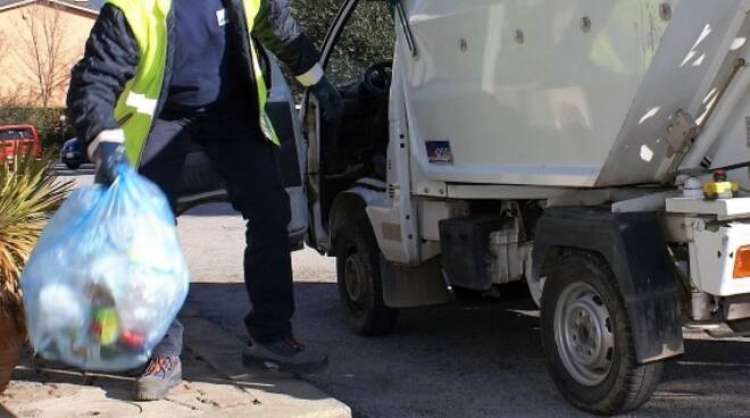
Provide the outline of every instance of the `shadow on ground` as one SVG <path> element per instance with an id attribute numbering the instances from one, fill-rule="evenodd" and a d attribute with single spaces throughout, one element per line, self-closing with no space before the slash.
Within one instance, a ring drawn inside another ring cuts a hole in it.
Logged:
<path id="1" fill-rule="evenodd" d="M 401 311 L 398 327 L 393 334 L 379 338 L 364 338 L 350 333 L 340 306 L 336 285 L 331 283 L 296 283 L 297 314 L 295 320 L 295 332 L 305 344 L 330 353 L 331 366 L 325 373 L 309 378 L 312 382 L 350 406 L 359 417 L 469 417 L 526 416 L 553 417 L 589 416 L 573 408 L 560 396 L 547 372 L 541 347 L 536 308 L 530 300 L 492 304 L 449 305 L 433 308 Z M 629 417 L 663 417 L 748 416 L 750 381 L 746 377 L 750 369 L 750 344 L 745 341 L 702 341 L 688 340 L 686 356 L 666 364 L 663 382 L 650 402 Z M 248 307 L 244 286 L 238 283 L 228 284 L 193 283 L 188 303 L 207 318 L 233 333 L 239 338 L 244 338 L 242 318 Z"/>

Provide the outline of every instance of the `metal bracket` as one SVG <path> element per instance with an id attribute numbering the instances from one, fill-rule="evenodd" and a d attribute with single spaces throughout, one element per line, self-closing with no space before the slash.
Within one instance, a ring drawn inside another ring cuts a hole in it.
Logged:
<path id="1" fill-rule="evenodd" d="M 694 120 L 683 110 L 679 110 L 670 117 L 666 130 L 666 140 L 669 145 L 667 156 L 671 157 L 686 150 L 687 148 L 700 133 L 700 126 L 696 124 Z"/>

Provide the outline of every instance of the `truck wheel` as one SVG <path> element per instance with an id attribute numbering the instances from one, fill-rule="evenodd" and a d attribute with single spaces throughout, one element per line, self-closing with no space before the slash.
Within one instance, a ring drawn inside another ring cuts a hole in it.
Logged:
<path id="1" fill-rule="evenodd" d="M 384 305 L 380 261 L 380 253 L 375 236 L 367 218 L 362 217 L 347 221 L 339 231 L 335 244 L 338 286 L 341 300 L 348 314 L 349 322 L 354 331 L 362 335 L 371 336 L 386 334 L 392 331 L 395 326 L 399 310 L 390 308 Z"/>
<path id="2" fill-rule="evenodd" d="M 658 385 L 664 363 L 641 365 L 636 363 L 632 330 L 615 277 L 605 262 L 592 254 L 582 253 L 571 253 L 561 259 L 549 277 L 543 291 L 541 307 L 541 326 L 542 342 L 549 370 L 558 389 L 566 399 L 578 408 L 598 414 L 609 415 L 618 414 L 637 408 L 649 399 Z"/>
<path id="3" fill-rule="evenodd" d="M 68 169 L 73 170 L 77 170 L 81 165 L 80 163 L 70 162 L 66 162 L 65 164 Z"/>

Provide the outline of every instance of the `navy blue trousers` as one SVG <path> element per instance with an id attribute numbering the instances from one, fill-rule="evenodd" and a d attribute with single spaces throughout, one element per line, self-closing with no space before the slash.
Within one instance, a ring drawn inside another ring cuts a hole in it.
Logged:
<path id="1" fill-rule="evenodd" d="M 187 116 L 164 111 L 156 121 L 142 154 L 140 173 L 154 182 L 163 190 L 175 208 L 182 184 L 185 158 L 191 143 L 202 147 L 217 171 L 225 181 L 231 203 L 246 221 L 246 248 L 244 254 L 244 277 L 251 308 L 244 321 L 251 339 L 259 343 L 270 343 L 292 336 L 291 319 L 295 308 L 293 295 L 290 242 L 287 230 L 291 217 L 289 198 L 281 180 L 277 147 L 264 138 L 251 111 L 242 106 L 228 107 Z M 154 350 L 154 355 L 179 355 L 182 348 L 182 327 L 176 322 L 160 345 Z"/>

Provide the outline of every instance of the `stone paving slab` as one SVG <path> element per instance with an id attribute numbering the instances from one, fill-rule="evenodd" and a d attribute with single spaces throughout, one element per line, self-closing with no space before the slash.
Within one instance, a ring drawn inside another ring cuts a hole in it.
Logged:
<path id="1" fill-rule="evenodd" d="M 129 399 L 134 376 L 102 374 L 84 374 L 78 371 L 35 367 L 26 353 L 16 369 L 10 387 L 0 397 L 0 417 L 37 418 L 122 417 L 169 418 L 195 417 L 226 418 L 241 417 L 272 418 L 351 418 L 350 408 L 327 395 L 311 385 L 290 375 L 273 372 L 258 372 L 248 373 L 241 366 L 240 354 L 242 343 L 209 321 L 198 317 L 195 312 L 185 310 L 180 317 L 186 328 L 185 342 L 186 347 L 182 357 L 183 365 L 183 382 L 171 392 L 167 399 L 156 402 L 133 402 Z"/>
<path id="2" fill-rule="evenodd" d="M 199 359 L 192 350 L 186 350 L 183 356 L 184 382 L 173 390 L 167 400 L 156 402 L 132 402 L 129 397 L 134 377 L 103 374 L 83 374 L 77 371 L 53 369 L 36 369 L 26 354 L 16 369 L 10 387 L 0 398 L 3 406 L 18 417 L 31 418 L 106 417 L 120 417 L 134 416 L 153 417 L 170 416 L 175 418 L 200 416 L 206 413 L 219 411 L 223 409 L 254 405 L 257 401 L 255 396 L 239 387 L 231 380 L 218 374 L 207 361 Z"/>

